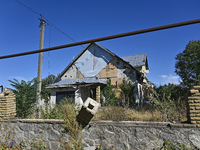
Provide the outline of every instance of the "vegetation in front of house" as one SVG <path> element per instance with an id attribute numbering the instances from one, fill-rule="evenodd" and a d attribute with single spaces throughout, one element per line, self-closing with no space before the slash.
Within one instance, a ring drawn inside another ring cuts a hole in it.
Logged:
<path id="1" fill-rule="evenodd" d="M 11 80 L 8 80 L 13 88 L 12 90 L 16 96 L 16 109 L 17 117 L 20 118 L 27 118 L 33 117 L 35 116 L 31 116 L 35 114 L 36 108 L 36 101 L 37 97 L 36 96 L 37 84 L 37 79 L 35 78 L 32 80 L 27 82 L 23 80 L 19 81 L 15 79 Z M 47 103 L 49 102 L 50 90 L 45 88 L 46 85 L 51 84 L 55 81 L 56 77 L 57 76 L 51 75 L 49 75 L 49 76 L 42 80 L 42 87 L 41 96 L 44 100 L 45 98 L 45 103 Z"/>
<path id="2" fill-rule="evenodd" d="M 118 97 L 117 99 L 115 92 L 116 94 L 116 86 L 115 86 L 111 84 L 111 80 L 109 79 L 108 78 L 107 83 L 106 87 L 103 89 L 103 93 L 102 91 L 104 98 L 105 96 L 106 102 L 101 104 L 103 105 L 101 106 L 107 105 L 105 106 L 111 105 L 109 106 L 114 106 L 118 104 Z"/>
<path id="3" fill-rule="evenodd" d="M 117 86 L 111 84 L 111 80 L 109 79 L 108 78 L 106 87 L 103 88 L 103 94 L 106 100 L 106 102 L 101 104 L 104 106 L 116 106 L 129 107 L 133 107 L 135 105 L 134 92 L 134 87 L 132 83 L 133 82 L 127 81 L 124 79 L 123 78 L 123 83 L 117 87 Z M 120 93 L 119 97 L 116 96 L 116 92 Z"/>
<path id="4" fill-rule="evenodd" d="M 123 82 L 120 86 L 119 84 L 120 96 L 119 100 L 120 102 L 120 106 L 125 107 L 134 107 L 135 105 L 135 99 L 134 95 L 135 89 L 134 91 L 135 87 L 134 88 L 133 83 L 130 81 L 126 81 L 124 78 L 123 81 Z"/>
<path id="5" fill-rule="evenodd" d="M 77 108 L 76 113 L 79 107 L 78 106 L 74 104 L 74 99 L 72 98 L 65 98 L 61 100 L 59 104 L 57 104 L 54 106 L 49 105 L 49 103 L 45 103 L 45 108 L 42 108 L 41 106 L 40 111 L 41 115 L 40 118 L 43 119 L 64 119 L 64 113 L 65 115 L 64 110 L 65 112 L 64 107 L 64 106 L 70 104 L 68 105 L 77 106 L 74 108 Z"/>
<path id="6" fill-rule="evenodd" d="M 118 88 L 120 95 L 119 99 L 115 94 L 116 86 L 111 85 L 111 81 L 109 79 L 107 86 L 103 89 L 103 93 L 108 100 L 94 118 L 96 120 L 114 120 L 151 121 L 177 121 L 175 122 L 187 121 L 186 114 L 187 89 L 183 86 L 171 84 L 166 85 L 157 87 L 151 90 L 152 95 L 151 97 L 151 101 L 146 103 L 144 107 L 140 108 L 135 106 L 134 93 L 132 92 L 134 88 L 131 83 L 124 80 L 122 85 Z M 36 80 L 26 82 L 22 80 L 21 83 L 15 79 L 13 81 L 9 80 L 14 88 L 13 91 L 16 95 L 17 107 L 17 117 L 27 118 L 34 117 L 34 115 L 30 116 L 34 113 L 35 109 L 36 91 Z M 51 106 L 49 104 L 48 99 L 46 99 L 45 104 L 45 108 L 40 108 L 41 116 L 42 119 L 63 119 L 63 106 L 66 104 L 72 104 L 74 100 L 72 99 L 65 99 L 58 104 L 59 105 Z M 51 76 L 45 79 L 45 83 L 48 84 L 54 81 L 55 77 Z M 43 96 L 47 98 L 50 91 L 44 91 Z"/>
<path id="7" fill-rule="evenodd" d="M 82 129 L 81 125 L 76 121 L 76 114 L 77 116 L 76 110 L 74 105 L 66 104 L 65 106 L 64 104 L 63 111 L 64 109 L 64 114 L 65 114 L 63 119 L 64 119 L 68 133 L 70 137 L 69 136 L 69 141 L 64 142 L 65 149 L 68 150 L 83 150 L 82 137 L 81 135 Z"/>
<path id="8" fill-rule="evenodd" d="M 151 90 L 152 94 L 153 93 L 152 97 L 151 97 L 154 103 L 152 106 L 153 108 L 157 110 L 161 113 L 161 117 L 160 120 L 163 121 L 173 121 L 180 122 L 187 121 L 187 102 L 188 92 L 188 88 L 184 87 L 180 85 L 171 84 L 167 84 L 169 85 L 160 86 L 157 88 Z"/>
<path id="9" fill-rule="evenodd" d="M 35 82 L 36 84 L 36 80 L 34 79 L 30 81 L 27 81 L 21 80 L 21 82 L 15 79 L 12 80 L 14 81 L 9 80 L 10 84 L 14 89 L 12 89 L 16 97 L 16 109 L 17 117 L 27 118 L 32 112 L 34 105 L 34 104 L 36 101 L 36 87 L 37 89 Z"/>
<path id="10" fill-rule="evenodd" d="M 82 129 L 81 127 L 76 120 L 77 111 L 77 107 L 75 105 L 71 104 L 68 103 L 70 102 L 66 100 L 68 99 L 64 99 L 62 102 L 62 108 L 61 112 L 63 113 L 63 118 L 65 123 L 64 130 L 62 130 L 63 134 L 66 134 L 66 132 L 69 136 L 69 141 L 62 141 L 62 145 L 63 145 L 62 149 L 69 150 L 83 150 L 83 147 L 81 133 Z M 27 141 L 22 141 L 18 144 L 16 144 L 14 140 L 13 140 L 15 136 L 13 132 L 13 129 L 9 128 L 10 123 L 8 121 L 7 124 L 3 125 L 3 120 L 0 120 L 0 127 L 3 131 L 3 134 L 0 135 L 0 150 L 7 150 L 5 149 L 12 150 L 19 150 L 26 149 L 27 147 Z M 46 146 L 45 142 L 41 136 L 41 139 L 40 140 L 36 140 L 36 137 L 34 137 L 31 142 L 31 146 L 30 144 L 32 150 L 47 150 L 47 146 Z M 5 142 L 1 143 L 1 142 L 3 138 Z"/>

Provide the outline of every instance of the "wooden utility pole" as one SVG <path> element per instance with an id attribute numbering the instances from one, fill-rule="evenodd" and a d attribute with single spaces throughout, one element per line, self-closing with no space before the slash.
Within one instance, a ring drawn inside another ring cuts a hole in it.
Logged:
<path id="1" fill-rule="evenodd" d="M 41 52 L 39 53 L 38 66 L 38 72 L 37 81 L 38 81 L 37 88 L 37 106 L 38 108 L 41 104 L 41 97 L 40 93 L 41 94 L 42 78 L 42 73 L 43 57 L 43 52 Z M 43 17 L 41 14 L 40 25 L 40 43 L 39 48 L 40 50 L 44 48 L 44 36 L 45 24 L 45 20 L 44 22 Z M 38 111 L 37 117 L 39 116 L 39 112 Z"/>

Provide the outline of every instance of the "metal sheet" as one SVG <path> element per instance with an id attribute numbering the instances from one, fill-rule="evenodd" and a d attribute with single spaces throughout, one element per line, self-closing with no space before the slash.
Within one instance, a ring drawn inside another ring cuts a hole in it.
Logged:
<path id="1" fill-rule="evenodd" d="M 98 46 L 99 45 L 92 44 L 79 58 L 75 63 L 75 64 L 80 72 L 82 73 L 84 77 L 93 77 L 99 73 L 113 58 L 113 56 Z"/>

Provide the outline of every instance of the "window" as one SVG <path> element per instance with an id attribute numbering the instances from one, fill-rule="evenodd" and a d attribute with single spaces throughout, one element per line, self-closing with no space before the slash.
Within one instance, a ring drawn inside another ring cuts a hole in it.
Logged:
<path id="1" fill-rule="evenodd" d="M 74 99 L 75 97 L 75 91 L 65 91 L 63 92 L 56 92 L 56 104 L 60 104 L 58 103 L 64 98 L 70 98 L 70 97 Z"/>

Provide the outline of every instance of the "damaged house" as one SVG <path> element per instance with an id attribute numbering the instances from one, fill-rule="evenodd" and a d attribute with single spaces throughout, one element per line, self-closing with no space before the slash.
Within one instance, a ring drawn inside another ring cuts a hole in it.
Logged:
<path id="1" fill-rule="evenodd" d="M 59 79 L 55 83 L 46 87 L 51 89 L 51 93 L 50 102 L 52 105 L 58 103 L 61 99 L 71 97 L 75 98 L 75 103 L 79 104 L 83 104 L 88 97 L 92 98 L 98 102 L 100 102 L 100 92 L 102 88 L 106 86 L 107 80 L 109 79 L 111 80 L 111 84 L 115 85 L 119 85 L 123 83 L 123 79 L 128 80 L 126 81 L 131 81 L 134 86 L 135 98 L 136 102 L 142 105 L 144 101 L 148 92 L 145 92 L 146 86 L 148 82 L 146 75 L 149 69 L 147 55 L 145 54 L 135 55 L 123 57 L 119 57 L 104 47 L 97 43 L 90 43 L 79 55 L 75 57 L 72 61 L 63 71 L 60 75 Z"/>

